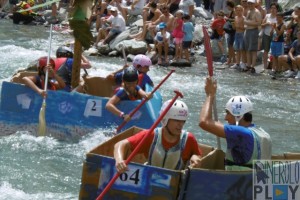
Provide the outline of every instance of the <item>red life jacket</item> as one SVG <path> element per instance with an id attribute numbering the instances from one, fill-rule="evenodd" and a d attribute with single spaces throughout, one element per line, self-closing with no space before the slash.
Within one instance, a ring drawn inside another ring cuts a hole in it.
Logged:
<path id="1" fill-rule="evenodd" d="M 67 58 L 63 57 L 62 58 L 58 58 L 54 59 L 55 65 L 55 70 L 54 68 L 55 72 L 67 61 Z"/>

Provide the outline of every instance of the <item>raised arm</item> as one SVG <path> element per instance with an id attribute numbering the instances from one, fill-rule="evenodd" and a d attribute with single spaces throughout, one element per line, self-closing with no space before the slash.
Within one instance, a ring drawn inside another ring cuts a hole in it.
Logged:
<path id="1" fill-rule="evenodd" d="M 201 110 L 200 114 L 199 125 L 202 129 L 219 137 L 225 138 L 224 125 L 220 122 L 219 121 L 215 121 L 212 116 L 213 104 L 215 99 L 217 87 L 217 83 L 212 78 L 208 77 L 206 80 L 205 90 L 206 94 L 206 98 Z"/>

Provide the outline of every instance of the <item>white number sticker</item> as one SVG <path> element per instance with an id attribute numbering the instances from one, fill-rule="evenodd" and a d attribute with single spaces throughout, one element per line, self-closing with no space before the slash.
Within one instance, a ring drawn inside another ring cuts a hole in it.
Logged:
<path id="1" fill-rule="evenodd" d="M 127 168 L 129 168 L 129 171 L 127 171 L 119 175 L 119 177 L 116 181 L 115 184 L 115 188 L 120 188 L 118 189 L 125 188 L 126 188 L 134 191 L 135 189 L 137 193 L 139 191 L 142 189 L 144 189 L 145 184 L 145 180 L 142 179 L 146 177 L 147 177 L 144 173 L 144 168 L 136 166 L 131 165 Z"/>
<path id="2" fill-rule="evenodd" d="M 92 116 L 101 117 L 102 115 L 102 100 L 94 99 L 88 99 L 88 101 L 87 101 L 85 109 L 84 114 L 85 117 Z"/>

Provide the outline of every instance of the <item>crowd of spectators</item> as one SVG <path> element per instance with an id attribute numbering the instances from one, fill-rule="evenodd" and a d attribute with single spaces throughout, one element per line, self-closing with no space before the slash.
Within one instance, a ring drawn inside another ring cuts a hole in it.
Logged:
<path id="1" fill-rule="evenodd" d="M 230 67 L 244 71 L 255 72 L 257 57 L 259 51 L 263 51 L 263 64 L 265 69 L 272 67 L 270 71 L 271 76 L 281 75 L 285 72 L 284 76 L 300 78 L 300 71 L 298 74 L 298 69 L 300 65 L 300 49 L 297 45 L 298 38 L 297 33 L 299 29 L 300 12 L 299 7 L 295 7 L 293 11 L 284 12 L 276 0 L 263 2 L 259 0 L 221 0 L 215 1 L 205 0 L 203 3 L 203 8 L 212 13 L 214 17 L 211 23 L 211 40 L 217 40 L 218 47 L 222 55 L 219 60 Z M 143 25 L 141 30 L 136 34 L 130 35 L 130 37 L 139 40 L 144 40 L 148 45 L 148 51 L 154 50 L 158 52 L 159 56 L 158 63 L 169 62 L 169 46 L 175 45 L 175 55 L 173 61 L 177 61 L 183 58 L 190 62 L 189 53 L 190 49 L 193 48 L 193 34 L 195 24 L 191 23 L 194 16 L 194 10 L 199 3 L 192 0 L 149 0 L 151 1 L 140 0 L 126 1 L 122 2 L 118 0 L 107 0 L 98 4 L 97 29 L 99 33 L 96 43 L 100 42 L 105 43 L 125 29 L 124 23 L 126 23 L 129 15 L 142 15 L 143 19 Z M 118 13 L 119 20 L 112 20 L 115 16 L 112 15 L 112 11 Z M 154 48 L 151 50 L 150 43 L 154 43 Z M 232 30 L 228 30 L 228 23 Z M 113 25 L 112 21 L 116 21 Z M 113 29 L 117 27 L 117 31 Z"/>

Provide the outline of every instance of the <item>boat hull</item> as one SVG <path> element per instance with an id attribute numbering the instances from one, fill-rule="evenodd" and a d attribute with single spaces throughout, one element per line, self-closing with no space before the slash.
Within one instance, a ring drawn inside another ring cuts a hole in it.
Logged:
<path id="1" fill-rule="evenodd" d="M 94 96 L 75 92 L 69 93 L 61 91 L 49 91 L 46 101 L 46 114 L 47 135 L 62 139 L 70 137 L 78 137 L 101 128 L 112 128 L 114 132 L 116 127 L 123 122 L 120 117 L 114 115 L 105 109 L 105 105 L 110 98 L 106 97 Z M 39 116 L 42 103 L 42 99 L 40 95 L 24 85 L 10 82 L 3 82 L 1 92 L 0 117 L 0 126 L 3 135 L 12 134 L 18 131 L 26 130 L 36 135 Z M 125 125 L 122 130 L 124 130 L 134 125 L 146 128 L 150 128 L 158 116 L 162 103 L 162 99 L 159 92 L 155 92 L 153 98 L 140 108 L 140 109 L 132 118 L 132 120 Z M 125 113 L 129 113 L 142 101 L 138 100 L 136 101 L 122 101 L 116 106 Z M 151 87 L 147 87 L 147 90 L 151 90 Z"/>
<path id="2" fill-rule="evenodd" d="M 129 171 L 119 177 L 113 185 L 111 189 L 105 194 L 104 199 L 116 199 L 120 200 L 135 199 L 139 200 L 143 199 L 174 200 L 243 200 L 253 200 L 253 177 L 252 170 L 246 171 L 228 171 L 224 170 L 224 163 L 225 153 L 221 150 L 215 149 L 208 146 L 199 144 L 204 154 L 201 160 L 201 168 L 191 169 L 180 171 L 169 170 L 152 166 L 142 165 L 147 160 L 143 155 L 139 154 L 133 157 L 132 161 L 129 165 Z M 79 199 L 84 200 L 91 199 L 96 199 L 100 193 L 116 173 L 113 156 L 113 147 L 115 143 L 132 135 L 140 131 L 141 129 L 133 127 L 124 132 L 99 145 L 88 153 L 84 162 L 82 173 L 81 185 Z M 274 160 L 300 160 L 300 153 L 286 153 L 282 156 L 280 155 L 271 157 Z M 138 180 L 144 182 L 139 184 L 133 184 L 137 177 L 137 169 L 139 172 Z M 126 156 L 130 155 L 129 151 Z"/>

